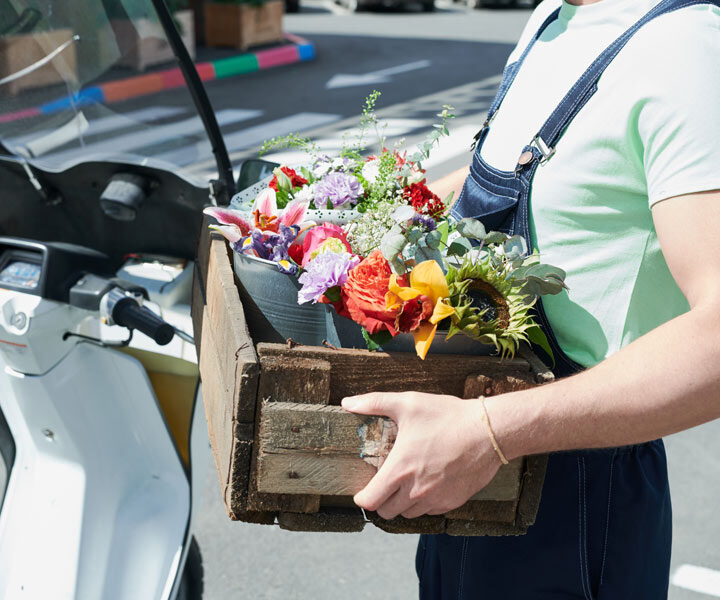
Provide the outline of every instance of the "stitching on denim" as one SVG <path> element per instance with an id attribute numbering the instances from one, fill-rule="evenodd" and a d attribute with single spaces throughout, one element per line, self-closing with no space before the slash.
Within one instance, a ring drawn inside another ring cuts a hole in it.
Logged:
<path id="1" fill-rule="evenodd" d="M 460 572 L 458 593 L 457 600 L 462 600 L 464 577 L 464 572 L 466 563 L 467 551 L 469 539 L 468 537 L 463 537 L 463 545 L 461 559 Z"/>
<path id="2" fill-rule="evenodd" d="M 609 525 L 611 510 L 611 504 L 612 490 L 614 466 L 615 460 L 619 449 L 616 448 L 611 457 L 610 464 L 609 482 L 608 491 L 608 499 L 606 521 L 606 526 L 604 538 L 600 577 L 600 586 L 602 586 L 604 574 L 604 569 L 606 561 L 606 557 L 608 540 Z"/>
<path id="3" fill-rule="evenodd" d="M 582 548 L 583 544 L 582 523 L 582 491 L 581 478 L 580 457 L 577 457 L 578 475 L 578 522 L 579 526 L 578 531 L 580 567 L 580 575 L 584 598 L 587 600 L 587 594 L 585 586 L 583 555 Z"/>
<path id="4" fill-rule="evenodd" d="M 499 109 L 508 91 L 515 79 L 525 59 L 534 45 L 545 30 L 551 23 L 557 19 L 560 12 L 559 8 L 549 15 L 531 39 L 523 52 L 517 60 L 506 67 L 503 74 L 511 69 L 513 69 L 506 82 L 504 76 L 497 94 L 488 112 L 488 118 L 491 118 Z"/>
<path id="5" fill-rule="evenodd" d="M 646 24 L 658 17 L 696 4 L 716 4 L 711 0 L 689 0 L 673 6 L 673 0 L 666 0 L 650 11 L 613 42 L 608 47 L 588 68 L 572 87 L 541 128 L 538 135 L 550 146 L 554 145 L 560 132 L 572 121 L 579 111 L 576 105 L 585 98 L 589 99 L 592 95 L 590 91 L 591 87 L 596 84 L 602 74 L 637 31 Z M 562 110 L 564 117 L 556 120 L 556 115 Z M 577 93 L 580 88 L 586 88 L 581 93 Z M 566 108 L 569 102 L 570 107 Z"/>

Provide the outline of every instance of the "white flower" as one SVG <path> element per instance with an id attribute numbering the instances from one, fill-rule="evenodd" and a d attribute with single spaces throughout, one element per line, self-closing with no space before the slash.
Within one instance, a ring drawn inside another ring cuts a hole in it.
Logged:
<path id="1" fill-rule="evenodd" d="M 363 178 L 371 184 L 375 183 L 379 174 L 380 163 L 379 159 L 374 159 L 365 163 L 362 168 L 362 174 Z"/>
<path id="2" fill-rule="evenodd" d="M 314 195 L 316 184 L 312 184 L 304 186 L 294 194 L 294 199 L 303 202 L 312 202 L 314 199 Z"/>
<path id="3" fill-rule="evenodd" d="M 347 163 L 345 159 L 338 157 L 332 160 L 332 169 L 335 170 L 343 170 Z"/>
<path id="4" fill-rule="evenodd" d="M 312 171 L 315 178 L 321 178 L 331 170 L 331 164 L 329 161 L 321 160 L 317 162 Z"/>

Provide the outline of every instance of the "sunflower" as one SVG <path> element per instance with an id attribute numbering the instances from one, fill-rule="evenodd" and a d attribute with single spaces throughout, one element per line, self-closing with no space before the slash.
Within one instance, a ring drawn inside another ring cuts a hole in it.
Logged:
<path id="1" fill-rule="evenodd" d="M 449 303 L 456 309 L 452 317 L 447 338 L 460 332 L 484 344 L 494 345 L 502 357 L 513 357 L 521 342 L 529 342 L 530 330 L 538 327 L 532 319 L 531 309 L 535 302 L 535 297 L 521 292 L 521 285 L 508 280 L 508 271 L 506 266 L 496 266 L 489 254 L 473 262 L 466 258 L 460 268 L 450 267 L 446 276 L 449 290 Z"/>

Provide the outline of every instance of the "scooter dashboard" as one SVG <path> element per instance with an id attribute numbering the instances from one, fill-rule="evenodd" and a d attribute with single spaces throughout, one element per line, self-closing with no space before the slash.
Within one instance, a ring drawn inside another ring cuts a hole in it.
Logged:
<path id="1" fill-rule="evenodd" d="M 61 302 L 68 302 L 70 288 L 86 273 L 101 275 L 112 275 L 111 265 L 106 255 L 91 249 L 70 244 L 51 242 L 42 243 L 20 238 L 0 237 L 0 288 L 26 293 Z"/>
<path id="2" fill-rule="evenodd" d="M 22 254 L 15 254 L 11 252 L 6 254 L 0 261 L 0 286 L 24 291 L 36 289 L 39 285 L 41 270 L 41 264 L 36 261 L 35 255 L 26 256 Z"/>

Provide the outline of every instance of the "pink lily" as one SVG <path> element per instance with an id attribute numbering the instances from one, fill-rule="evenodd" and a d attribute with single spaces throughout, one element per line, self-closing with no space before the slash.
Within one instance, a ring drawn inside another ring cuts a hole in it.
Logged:
<path id="1" fill-rule="evenodd" d="M 296 225 L 300 226 L 304 218 L 309 205 L 307 201 L 291 200 L 283 210 L 277 211 L 276 192 L 271 188 L 267 188 L 258 195 L 255 201 L 253 208 L 253 213 L 255 217 L 255 227 L 260 229 L 265 232 L 277 232 L 280 224 L 290 227 Z"/>
<path id="2" fill-rule="evenodd" d="M 244 213 L 236 210 L 219 207 L 208 207 L 203 210 L 203 213 L 216 219 L 222 225 L 211 225 L 210 228 L 216 230 L 232 243 L 235 243 L 243 237 L 247 236 L 253 228 L 253 225 L 244 218 Z"/>

